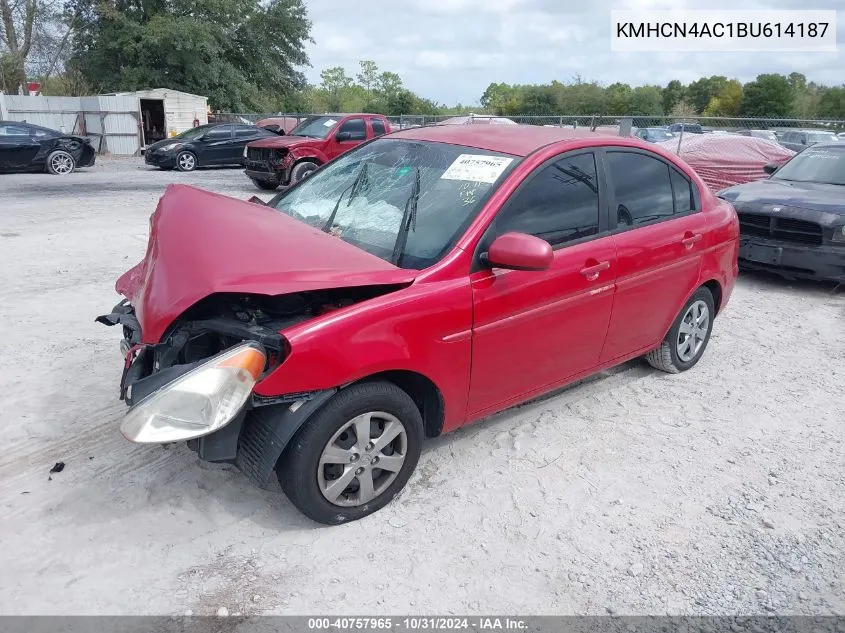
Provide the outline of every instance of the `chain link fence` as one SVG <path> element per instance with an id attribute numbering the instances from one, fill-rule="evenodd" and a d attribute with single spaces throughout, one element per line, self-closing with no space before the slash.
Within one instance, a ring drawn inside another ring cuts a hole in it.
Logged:
<path id="1" fill-rule="evenodd" d="M 400 129 L 446 123 L 507 124 L 578 128 L 619 133 L 629 129 L 635 133 L 638 129 L 659 128 L 668 128 L 672 131 L 715 133 L 737 133 L 747 135 L 751 131 L 768 131 L 778 133 L 793 130 L 809 130 L 823 132 L 845 133 L 845 120 L 757 118 L 687 116 L 644 116 L 574 115 L 532 115 L 498 116 L 486 114 L 470 114 L 466 115 L 404 115 L 387 117 L 393 127 Z M 210 122 L 230 122 L 252 124 L 267 118 L 289 118 L 302 119 L 316 114 L 312 113 L 292 112 L 277 113 L 215 113 L 209 117 Z"/>

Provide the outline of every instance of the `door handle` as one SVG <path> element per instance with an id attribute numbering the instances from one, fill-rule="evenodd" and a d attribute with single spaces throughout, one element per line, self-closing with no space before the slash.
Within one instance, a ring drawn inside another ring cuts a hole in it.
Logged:
<path id="1" fill-rule="evenodd" d="M 684 236 L 681 242 L 686 249 L 690 249 L 703 238 L 702 233 L 694 234 L 688 231 Z"/>
<path id="2" fill-rule="evenodd" d="M 600 272 L 604 271 L 610 268 L 610 261 L 601 261 L 587 266 L 581 269 L 580 272 L 588 281 L 595 281 L 599 276 Z"/>

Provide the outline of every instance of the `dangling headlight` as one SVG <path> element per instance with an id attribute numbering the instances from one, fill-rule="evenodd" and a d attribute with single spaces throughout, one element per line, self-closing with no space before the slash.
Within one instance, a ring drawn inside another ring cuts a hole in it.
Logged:
<path id="1" fill-rule="evenodd" d="M 237 416 L 249 397 L 265 365 L 266 355 L 262 347 L 256 343 L 246 342 L 209 359 L 197 367 L 153 392 L 128 410 L 121 425 L 121 431 L 126 438 L 137 443 L 167 443 L 192 439 L 210 434 L 225 426 Z"/>

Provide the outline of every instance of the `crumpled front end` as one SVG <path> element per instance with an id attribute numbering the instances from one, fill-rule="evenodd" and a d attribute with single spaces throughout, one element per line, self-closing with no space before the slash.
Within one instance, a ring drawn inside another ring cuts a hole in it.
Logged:
<path id="1" fill-rule="evenodd" d="M 286 148 L 264 147 L 256 147 L 248 145 L 245 149 L 244 157 L 245 173 L 249 177 L 259 181 L 281 185 L 287 184 L 290 179 L 290 170 L 294 162 L 293 154 Z"/>

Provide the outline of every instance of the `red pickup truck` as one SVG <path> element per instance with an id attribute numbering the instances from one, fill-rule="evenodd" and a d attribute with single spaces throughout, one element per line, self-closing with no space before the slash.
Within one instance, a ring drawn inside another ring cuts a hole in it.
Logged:
<path id="1" fill-rule="evenodd" d="M 262 190 L 274 190 L 281 185 L 289 186 L 305 177 L 322 165 L 362 143 L 391 131 L 390 124 L 384 116 L 373 114 L 327 114 L 306 118 L 286 135 L 262 139 L 248 144 L 244 151 L 245 174 Z"/>

